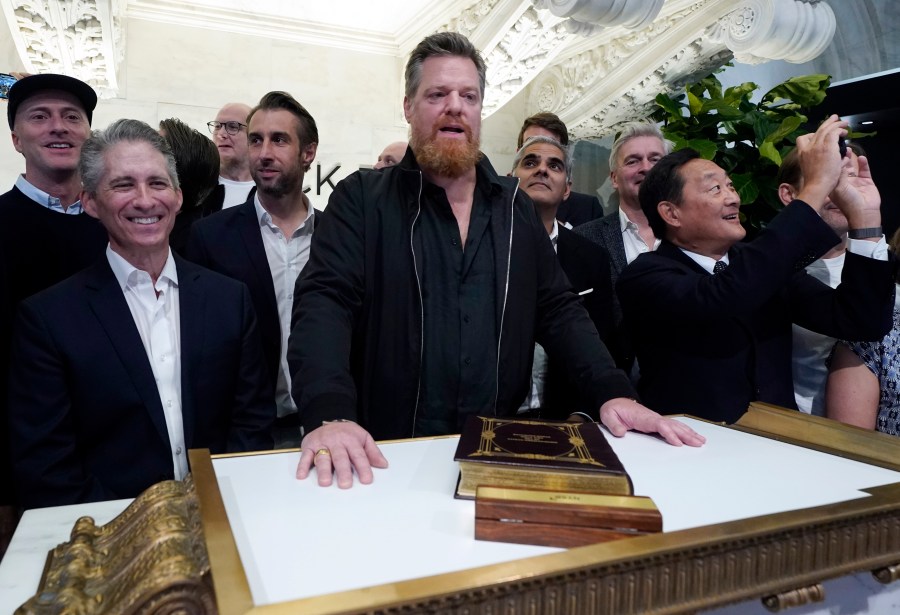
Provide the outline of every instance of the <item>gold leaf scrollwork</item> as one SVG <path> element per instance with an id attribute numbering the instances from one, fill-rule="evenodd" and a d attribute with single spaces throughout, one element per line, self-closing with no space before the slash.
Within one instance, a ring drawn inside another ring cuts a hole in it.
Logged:
<path id="1" fill-rule="evenodd" d="M 37 593 L 16 611 L 16 615 L 46 615 L 62 613 L 77 615 L 132 615 L 156 613 L 174 613 L 196 615 L 217 613 L 207 552 L 200 523 L 199 506 L 191 475 L 183 481 L 167 481 L 156 484 L 142 494 L 120 515 L 105 525 L 97 526 L 91 517 L 82 517 L 74 524 L 70 541 L 57 546 L 48 556 L 48 564 Z"/>

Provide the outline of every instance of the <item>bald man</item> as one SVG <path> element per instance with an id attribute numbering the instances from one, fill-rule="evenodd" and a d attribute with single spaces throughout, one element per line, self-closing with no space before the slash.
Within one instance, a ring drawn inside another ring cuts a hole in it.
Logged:
<path id="1" fill-rule="evenodd" d="M 219 189 L 213 198 L 222 204 L 212 208 L 218 210 L 242 204 L 247 201 L 255 185 L 250 173 L 248 148 L 247 119 L 250 109 L 248 105 L 241 103 L 228 103 L 219 110 L 214 121 L 207 123 L 220 156 L 220 172 L 219 183 L 225 190 Z"/>
<path id="2" fill-rule="evenodd" d="M 396 165 L 402 160 L 405 155 L 408 145 L 406 141 L 400 141 L 389 144 L 379 155 L 376 163 L 373 169 L 381 169 Z"/>

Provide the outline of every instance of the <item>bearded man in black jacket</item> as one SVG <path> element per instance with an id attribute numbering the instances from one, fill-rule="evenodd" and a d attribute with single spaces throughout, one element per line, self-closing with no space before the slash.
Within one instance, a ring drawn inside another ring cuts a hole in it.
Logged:
<path id="1" fill-rule="evenodd" d="M 574 415 L 571 420 L 599 419 L 617 436 L 629 429 L 659 433 L 672 444 L 700 445 L 704 439 L 683 424 L 662 417 L 639 404 L 626 375 L 615 366 L 558 263 L 532 203 L 513 178 L 499 177 L 478 149 L 486 69 L 480 54 L 464 36 L 454 33 L 438 33 L 425 38 L 412 53 L 406 68 L 405 115 L 411 126 L 410 145 L 401 164 L 380 171 L 360 170 L 341 182 L 333 192 L 304 273 L 298 278 L 288 352 L 293 378 L 293 394 L 306 432 L 297 477 L 305 478 L 314 464 L 320 485 L 331 485 L 333 472 L 341 488 L 351 487 L 353 469 L 362 483 L 372 482 L 372 468 L 387 465 L 374 440 L 457 433 L 468 415 L 514 416 L 528 389 L 535 340 L 563 364 L 585 398 L 594 401 L 591 415 Z"/>

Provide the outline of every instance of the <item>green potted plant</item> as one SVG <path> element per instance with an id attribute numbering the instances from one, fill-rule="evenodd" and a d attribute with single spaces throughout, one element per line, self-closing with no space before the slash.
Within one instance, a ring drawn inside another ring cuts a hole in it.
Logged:
<path id="1" fill-rule="evenodd" d="M 657 110 L 651 115 L 653 119 L 663 124 L 662 131 L 675 145 L 676 149 L 690 147 L 698 151 L 703 157 L 714 161 L 729 174 L 742 200 L 741 219 L 751 236 L 763 228 L 782 207 L 777 197 L 776 175 L 783 157 L 794 145 L 797 136 L 807 131 L 808 111 L 823 102 L 831 77 L 821 74 L 793 77 L 772 88 L 757 103 L 750 101 L 759 86 L 751 81 L 724 89 L 714 74 L 686 87 L 685 93 L 676 97 L 660 94 L 656 97 Z"/>

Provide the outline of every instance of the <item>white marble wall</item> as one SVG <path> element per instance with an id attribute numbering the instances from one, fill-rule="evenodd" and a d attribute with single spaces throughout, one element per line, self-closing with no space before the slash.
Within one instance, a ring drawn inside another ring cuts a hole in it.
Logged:
<path id="1" fill-rule="evenodd" d="M 94 116 L 93 127 L 101 127 L 122 116 L 140 119 L 155 125 L 161 119 L 176 117 L 206 133 L 206 124 L 224 102 L 242 101 L 252 105 L 269 90 L 285 90 L 295 96 L 317 120 L 320 136 L 317 160 L 323 177 L 338 164 L 342 166 L 331 178 L 335 182 L 362 165 L 372 165 L 385 144 L 407 137 L 407 126 L 402 113 L 402 71 L 405 59 L 260 38 L 251 36 L 130 19 L 128 23 L 125 66 L 120 70 L 120 97 L 100 101 Z M 523 102 L 514 101 L 484 124 L 483 147 L 500 172 L 505 173 L 512 161 L 516 137 L 524 111 Z M 12 148 L 5 119 L 0 130 L 0 188 L 10 187 L 25 163 Z M 23 69 L 11 43 L 7 39 L 0 43 L 0 72 Z M 317 195 L 315 163 L 305 181 L 312 189 L 309 195 L 315 206 L 325 207 L 330 188 L 326 183 Z M 0 32 L 7 27 L 0 23 Z"/>

